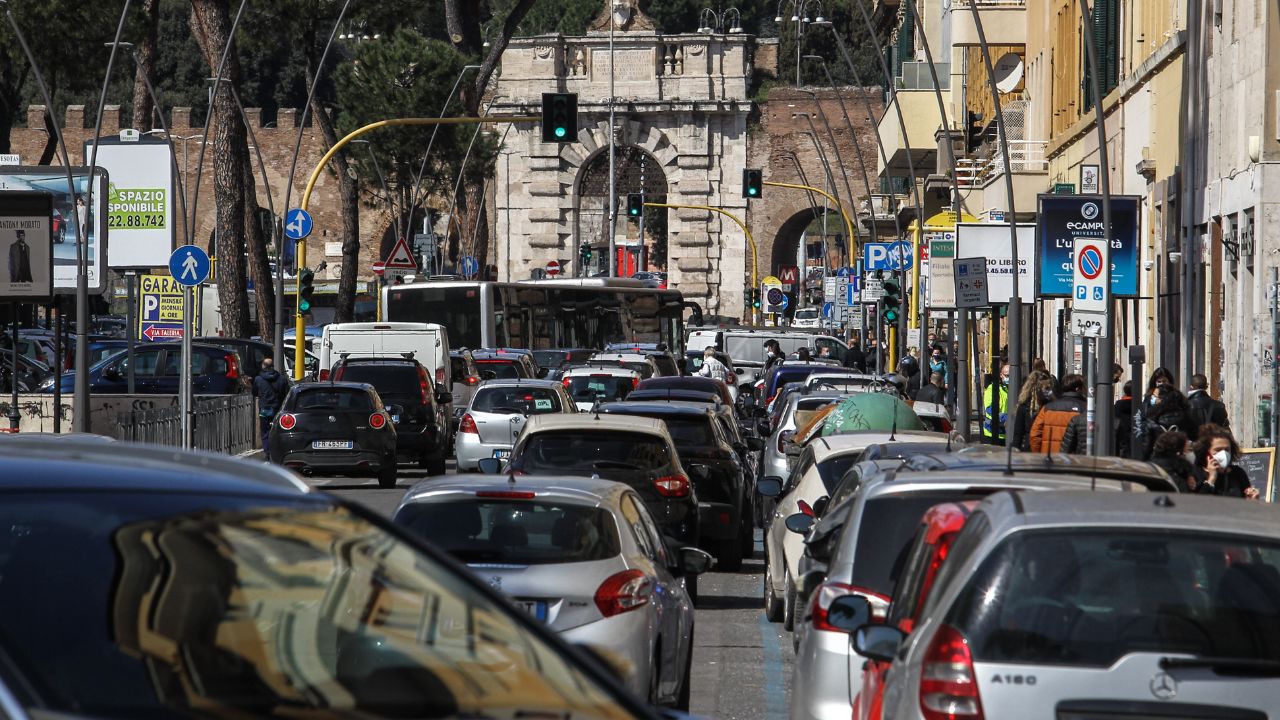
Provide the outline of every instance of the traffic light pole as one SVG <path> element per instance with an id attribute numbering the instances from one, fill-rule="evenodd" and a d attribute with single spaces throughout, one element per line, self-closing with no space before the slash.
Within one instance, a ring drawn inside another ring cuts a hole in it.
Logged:
<path id="1" fill-rule="evenodd" d="M 487 124 L 533 123 L 542 121 L 542 116 L 512 116 L 508 117 L 406 118 L 396 118 L 378 121 L 356 129 L 339 140 L 327 151 L 314 168 L 305 187 L 300 208 L 307 211 L 311 197 L 320 174 L 336 154 L 353 140 L 375 130 L 392 127 L 407 126 L 462 125 Z M 294 353 L 294 379 L 301 381 L 305 367 L 305 318 L 299 311 L 296 317 Z M 297 240 L 296 264 L 300 271 L 306 264 L 306 239 Z"/>
<path id="2" fill-rule="evenodd" d="M 653 203 L 645 202 L 643 207 L 656 207 L 674 209 L 691 209 L 708 211 L 720 214 L 732 220 L 742 229 L 750 247 L 752 255 L 751 288 L 757 287 L 759 283 L 758 274 L 758 248 L 750 231 L 744 222 L 732 213 L 719 208 L 709 206 L 661 203 Z M 746 297 L 750 298 L 749 292 Z M 753 308 L 753 319 L 755 313 Z"/>

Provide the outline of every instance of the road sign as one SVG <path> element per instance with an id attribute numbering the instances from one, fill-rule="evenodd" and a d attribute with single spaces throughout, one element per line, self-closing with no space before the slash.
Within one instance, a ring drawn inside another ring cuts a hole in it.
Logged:
<path id="1" fill-rule="evenodd" d="M 405 238 L 401 237 L 397 241 L 390 253 L 384 261 L 384 268 L 389 269 L 395 269 L 416 270 L 417 266 Z"/>
<path id="2" fill-rule="evenodd" d="M 889 253 L 890 259 L 893 265 L 890 269 L 901 270 L 911 269 L 914 263 L 914 249 L 912 243 L 904 240 L 900 240 L 889 244 Z"/>
<path id="3" fill-rule="evenodd" d="M 1073 295 L 1072 310 L 1105 314 L 1108 309 L 1105 300 L 1105 293 L 1109 278 L 1108 268 L 1109 258 L 1108 243 L 1100 238 L 1075 238 L 1074 248 Z"/>
<path id="4" fill-rule="evenodd" d="M 169 259 L 169 271 L 174 280 L 180 284 L 189 287 L 201 284 L 208 278 L 210 270 L 210 258 L 204 250 L 195 245 L 185 245 L 174 250 Z"/>
<path id="5" fill-rule="evenodd" d="M 781 287 L 782 281 L 778 277 L 770 275 L 765 277 L 761 282 L 761 286 L 772 286 Z"/>
<path id="6" fill-rule="evenodd" d="M 824 319 L 832 319 L 834 316 L 834 311 L 837 306 L 831 302 L 825 302 L 822 308 L 821 314 Z"/>
<path id="7" fill-rule="evenodd" d="M 893 262 L 889 249 L 892 243 L 869 243 L 864 243 L 864 265 L 865 269 L 870 271 L 879 270 L 890 270 L 894 269 Z"/>
<path id="8" fill-rule="evenodd" d="M 789 297 L 784 293 L 781 298 L 781 308 L 784 312 L 789 306 Z"/>
<path id="9" fill-rule="evenodd" d="M 284 227 L 284 231 L 287 238 L 294 240 L 301 240 L 309 236 L 313 228 L 313 220 L 311 216 L 307 211 L 300 208 L 295 208 L 287 211 Z"/>
<path id="10" fill-rule="evenodd" d="M 850 283 L 846 286 L 842 300 L 843 304 L 851 306 L 861 303 L 861 294 L 858 283 Z"/>
<path id="11" fill-rule="evenodd" d="M 551 277 L 554 277 L 559 275 L 561 271 L 561 264 L 556 260 L 552 260 L 547 262 L 545 269 L 546 274 Z"/>
<path id="12" fill-rule="evenodd" d="M 823 280 L 823 292 L 824 302 L 830 303 L 834 303 L 838 296 L 838 291 L 839 281 L 843 278 L 835 277 L 825 277 Z"/>
<path id="13" fill-rule="evenodd" d="M 848 277 L 856 275 L 854 268 L 850 267 L 840 267 L 836 272 L 837 277 Z"/>
<path id="14" fill-rule="evenodd" d="M 1071 313 L 1070 330 L 1073 335 L 1080 337 L 1107 337 L 1106 330 L 1106 312 L 1100 312 L 1082 311 L 1073 309 Z"/>
<path id="15" fill-rule="evenodd" d="M 476 277 L 479 272 L 479 264 L 477 259 L 473 256 L 463 256 L 459 262 L 459 269 L 461 274 L 465 277 L 469 279 Z"/>
<path id="16" fill-rule="evenodd" d="M 872 302 L 877 301 L 885 296 L 883 280 L 879 278 L 869 277 L 862 279 L 861 292 L 861 302 Z"/>
<path id="17" fill-rule="evenodd" d="M 380 276 L 384 275 L 385 269 L 385 264 L 382 260 L 372 262 L 371 268 L 374 274 Z"/>
<path id="18" fill-rule="evenodd" d="M 989 287 L 987 273 L 986 258 L 955 259 L 953 265 L 955 292 L 955 305 L 959 308 L 969 308 L 984 307 L 989 304 Z"/>
<path id="19" fill-rule="evenodd" d="M 798 281 L 798 266 L 781 266 L 779 269 L 779 277 L 784 287 L 795 285 Z"/>
<path id="20" fill-rule="evenodd" d="M 139 279 L 138 312 L 138 335 L 149 340 L 177 339 L 182 337 L 184 317 L 183 302 L 183 286 L 172 277 L 167 275 L 141 275 Z M 194 320 L 198 326 L 199 304 L 195 302 L 194 311 L 197 316 Z"/>

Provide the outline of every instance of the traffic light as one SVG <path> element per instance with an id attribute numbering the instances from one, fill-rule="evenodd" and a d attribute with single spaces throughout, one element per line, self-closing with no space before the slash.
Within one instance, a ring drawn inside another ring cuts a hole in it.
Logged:
<path id="1" fill-rule="evenodd" d="M 986 126 L 983 122 L 983 115 L 970 111 L 967 114 L 966 141 L 966 148 L 967 154 L 972 154 L 982 144 Z"/>
<path id="2" fill-rule="evenodd" d="M 887 325 L 893 325 L 898 321 L 899 313 L 901 287 L 898 280 L 894 277 L 886 277 L 883 282 L 884 294 L 881 301 L 883 310 L 881 317 L 883 322 Z"/>
<path id="3" fill-rule="evenodd" d="M 542 109 L 542 142 L 559 143 L 572 142 L 576 139 L 577 131 L 577 95 L 570 93 L 544 93 Z"/>
<path id="4" fill-rule="evenodd" d="M 298 283 L 298 313 L 303 314 L 308 313 L 312 306 L 312 300 L 315 292 L 314 283 L 314 272 L 306 268 L 300 268 L 297 279 Z"/>
<path id="5" fill-rule="evenodd" d="M 585 264 L 590 263 L 593 257 L 593 250 L 589 242 L 584 241 L 580 245 L 580 255 L 581 261 Z"/>
<path id="6" fill-rule="evenodd" d="M 643 196 L 638 193 L 632 193 L 627 195 L 627 214 L 630 219 L 640 219 L 643 209 Z"/>
<path id="7" fill-rule="evenodd" d="M 743 182 L 742 197 L 749 199 L 758 199 L 762 198 L 764 185 L 763 181 L 762 170 L 748 168 L 743 170 Z"/>
<path id="8" fill-rule="evenodd" d="M 761 308 L 761 290 L 752 288 L 750 291 L 750 299 L 752 308 L 757 310 Z"/>

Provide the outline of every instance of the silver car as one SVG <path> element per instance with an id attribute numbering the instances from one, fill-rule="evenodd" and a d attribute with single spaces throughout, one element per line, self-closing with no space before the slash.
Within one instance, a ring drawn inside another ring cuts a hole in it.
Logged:
<path id="1" fill-rule="evenodd" d="M 786 403 L 770 427 L 768 421 L 764 421 L 766 426 L 759 429 L 769 435 L 762 452 L 759 473 L 760 477 L 779 477 L 784 478 L 788 475 L 790 465 L 786 451 L 786 443 L 799 426 L 805 424 L 812 415 L 824 407 L 841 399 L 843 394 L 836 392 L 817 392 L 809 394 L 797 393 L 789 396 Z"/>
<path id="2" fill-rule="evenodd" d="M 629 669 L 625 674 L 627 688 L 652 702 L 688 710 L 695 612 L 683 580 L 710 568 L 712 557 L 697 548 L 669 549 L 641 498 L 628 485 L 590 478 L 486 476 L 425 481 L 409 491 L 394 514 L 393 521 L 445 550 L 569 642 L 591 646 Z"/>
<path id="3" fill-rule="evenodd" d="M 479 461 L 485 458 L 506 459 L 529 417 L 533 415 L 577 412 L 577 408 L 560 382 L 526 379 L 488 380 L 479 385 L 460 421 L 454 444 L 457 469 L 461 472 L 478 470 Z"/>
<path id="4" fill-rule="evenodd" d="M 1089 718 L 1274 718 L 1280 699 L 1280 513 L 1271 505 L 1192 496 L 1049 492 L 1020 495 L 1002 492 L 986 499 L 967 521 L 910 636 L 890 625 L 865 625 L 854 633 L 858 652 L 891 665 L 885 676 L 883 719 L 898 720 L 940 717 L 1034 720 Z M 865 619 L 866 600 L 846 598 L 835 609 L 842 625 Z"/>

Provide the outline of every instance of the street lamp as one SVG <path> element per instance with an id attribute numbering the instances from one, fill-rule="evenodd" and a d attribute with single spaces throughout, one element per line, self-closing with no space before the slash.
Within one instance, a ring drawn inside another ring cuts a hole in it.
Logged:
<path id="1" fill-rule="evenodd" d="M 743 32 L 741 25 L 741 12 L 735 7 L 730 7 L 719 13 L 710 8 L 704 8 L 700 14 L 700 26 L 696 32 L 707 34 L 723 34 L 725 24 L 729 25 L 728 34 L 738 34 Z M 730 13 L 734 19 L 730 21 Z"/>
<path id="2" fill-rule="evenodd" d="M 801 48 L 805 24 L 810 23 L 817 25 L 829 25 L 829 21 L 823 16 L 821 0 L 790 0 L 793 11 L 790 21 L 796 24 L 796 87 L 801 85 Z M 789 0 L 780 0 L 777 7 L 776 23 L 783 23 L 783 18 L 781 8 Z M 808 16 L 811 7 L 816 7 L 814 19 L 811 21 Z M 782 32 L 779 28 L 779 37 Z"/>

